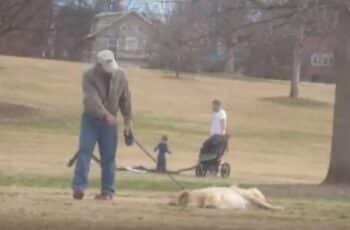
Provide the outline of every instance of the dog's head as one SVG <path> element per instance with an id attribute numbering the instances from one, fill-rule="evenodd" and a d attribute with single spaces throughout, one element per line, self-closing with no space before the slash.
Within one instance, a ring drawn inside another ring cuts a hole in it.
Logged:
<path id="1" fill-rule="evenodd" d="M 181 206 L 185 207 L 189 202 L 190 193 L 186 191 L 183 191 L 177 195 L 176 199 L 173 199 L 173 200 L 169 202 L 169 205 L 177 206 Z"/>
<path id="2" fill-rule="evenodd" d="M 190 193 L 186 191 L 184 191 L 180 193 L 178 197 L 178 205 L 182 206 L 186 206 L 189 202 L 190 198 Z"/>
<path id="3" fill-rule="evenodd" d="M 178 206 L 186 206 L 189 202 L 190 193 L 186 191 L 183 191 L 177 195 L 175 199 L 171 200 L 169 203 L 169 205 Z"/>

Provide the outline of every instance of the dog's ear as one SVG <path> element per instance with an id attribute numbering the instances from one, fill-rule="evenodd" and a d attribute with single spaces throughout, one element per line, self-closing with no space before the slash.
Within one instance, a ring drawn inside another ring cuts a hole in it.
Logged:
<path id="1" fill-rule="evenodd" d="M 178 205 L 182 206 L 186 206 L 189 202 L 190 194 L 188 191 L 183 191 L 179 194 L 178 199 Z"/>

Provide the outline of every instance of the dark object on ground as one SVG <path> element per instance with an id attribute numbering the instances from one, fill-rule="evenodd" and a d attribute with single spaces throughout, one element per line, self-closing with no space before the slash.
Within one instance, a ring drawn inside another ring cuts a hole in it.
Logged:
<path id="1" fill-rule="evenodd" d="M 140 148 L 142 152 L 146 155 L 155 163 L 157 163 L 157 161 L 153 156 L 141 143 L 137 141 L 131 133 L 133 142 L 134 143 Z M 182 190 L 185 190 L 185 187 L 172 176 L 172 174 L 176 174 L 178 173 L 164 172 L 164 174 L 168 176 L 171 181 Z M 74 165 L 78 157 L 79 152 L 77 152 L 69 161 L 67 164 L 68 167 L 70 167 Z M 100 159 L 99 159 L 94 155 L 93 154 L 93 158 L 99 165 L 100 163 Z M 146 172 L 150 172 L 152 171 L 148 171 Z M 129 169 L 124 168 L 127 170 Z"/>
<path id="2" fill-rule="evenodd" d="M 74 165 L 78 157 L 79 152 L 78 152 L 76 153 L 75 153 L 73 157 L 68 161 L 67 166 L 68 167 L 70 168 L 71 167 Z M 99 158 L 94 155 L 92 155 L 92 159 L 98 164 L 100 164 L 100 162 Z"/>
<path id="3" fill-rule="evenodd" d="M 231 169 L 230 164 L 221 162 L 221 159 L 225 153 L 228 149 L 228 145 L 229 135 L 214 135 L 205 141 L 200 151 L 199 162 L 195 170 L 196 177 L 204 177 L 208 175 L 208 173 L 215 176 L 219 174 L 222 178 L 226 178 L 230 176 Z"/>
<path id="4" fill-rule="evenodd" d="M 73 198 L 77 200 L 82 200 L 84 197 L 84 192 L 82 191 L 73 191 Z"/>
<path id="5" fill-rule="evenodd" d="M 179 174 L 183 172 L 190 171 L 191 171 L 197 168 L 197 165 L 194 165 L 194 166 L 182 169 L 180 169 L 176 171 L 174 171 L 174 174 Z"/>
<path id="6" fill-rule="evenodd" d="M 128 132 L 124 132 L 124 136 L 125 144 L 128 146 L 132 146 L 134 143 L 134 139 L 133 132 L 131 130 Z"/>

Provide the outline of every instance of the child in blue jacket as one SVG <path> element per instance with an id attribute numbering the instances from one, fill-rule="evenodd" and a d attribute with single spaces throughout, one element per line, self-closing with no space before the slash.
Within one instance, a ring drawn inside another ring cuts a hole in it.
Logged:
<path id="1" fill-rule="evenodd" d="M 167 171 L 166 166 L 166 154 L 171 154 L 171 151 L 169 150 L 168 143 L 168 137 L 165 135 L 163 135 L 159 143 L 155 148 L 154 151 L 157 152 L 157 164 L 156 171 L 159 172 L 165 172 Z"/>

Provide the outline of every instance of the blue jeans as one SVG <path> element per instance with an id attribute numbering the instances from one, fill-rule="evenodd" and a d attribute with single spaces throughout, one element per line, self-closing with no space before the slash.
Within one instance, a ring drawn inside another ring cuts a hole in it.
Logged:
<path id="1" fill-rule="evenodd" d="M 167 168 L 166 170 L 167 167 L 166 166 L 166 156 L 162 154 L 158 154 L 157 161 L 156 171 L 159 172 L 166 172 Z"/>
<path id="2" fill-rule="evenodd" d="M 88 177 L 92 156 L 96 143 L 98 143 L 101 161 L 101 192 L 110 193 L 115 193 L 115 174 L 116 164 L 115 162 L 117 146 L 117 127 L 109 125 L 104 121 L 87 114 L 83 114 L 82 117 L 81 124 L 80 141 L 78 155 L 72 186 L 73 190 L 84 191 L 88 186 Z"/>

